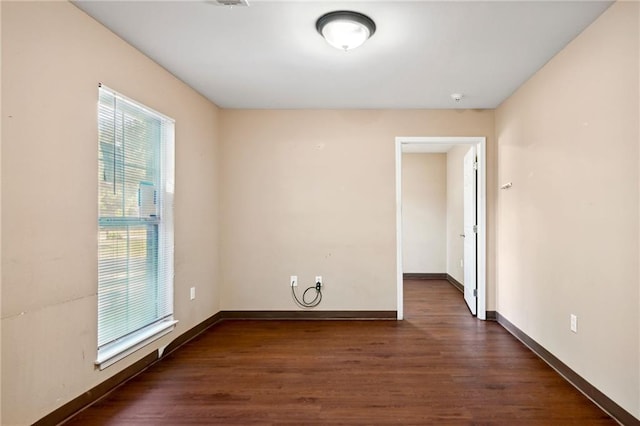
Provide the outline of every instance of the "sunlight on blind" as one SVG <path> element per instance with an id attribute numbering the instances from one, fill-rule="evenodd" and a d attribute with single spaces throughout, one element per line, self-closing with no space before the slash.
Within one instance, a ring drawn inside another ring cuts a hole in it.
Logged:
<path id="1" fill-rule="evenodd" d="M 173 310 L 173 160 L 173 121 L 102 86 L 99 90 L 98 124 L 99 128 L 99 164 L 98 171 L 99 193 L 98 272 L 98 351 L 162 321 L 172 318 Z"/>

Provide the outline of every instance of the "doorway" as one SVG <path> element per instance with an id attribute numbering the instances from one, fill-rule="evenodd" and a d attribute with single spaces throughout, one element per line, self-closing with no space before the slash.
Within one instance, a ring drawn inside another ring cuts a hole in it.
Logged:
<path id="1" fill-rule="evenodd" d="M 476 203 L 477 225 L 474 233 L 476 250 L 475 254 L 476 262 L 477 290 L 474 295 L 477 319 L 486 320 L 486 137 L 396 137 L 395 143 L 396 155 L 396 219 L 397 271 L 397 316 L 398 320 L 404 319 L 403 262 L 402 205 L 402 152 L 441 152 L 448 146 L 464 145 L 475 149 L 477 160 L 477 192 Z"/>

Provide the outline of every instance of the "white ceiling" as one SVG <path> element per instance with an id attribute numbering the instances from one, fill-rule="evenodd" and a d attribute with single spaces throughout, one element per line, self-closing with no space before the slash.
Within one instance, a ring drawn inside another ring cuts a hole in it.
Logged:
<path id="1" fill-rule="evenodd" d="M 592 1 L 468 1 L 362 1 L 340 2 L 318 1 L 250 1 L 250 7 L 223 7 L 204 1 L 100 1 L 82 0 L 75 4 L 219 106 L 227 108 L 475 108 L 495 108 L 607 8 L 612 2 Z M 315 30 L 315 20 L 326 12 L 345 9 L 359 11 L 369 16 L 376 22 L 377 30 L 373 37 L 360 48 L 347 52 L 337 50 L 328 45 Z M 453 92 L 465 94 L 463 100 L 456 104 L 450 96 Z"/>

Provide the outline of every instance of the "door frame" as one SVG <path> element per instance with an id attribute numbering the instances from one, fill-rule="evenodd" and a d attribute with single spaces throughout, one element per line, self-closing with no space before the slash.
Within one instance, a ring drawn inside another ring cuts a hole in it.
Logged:
<path id="1" fill-rule="evenodd" d="M 486 267 L 487 263 L 486 246 L 486 137 L 395 137 L 396 192 L 396 235 L 397 289 L 397 319 L 401 321 L 404 317 L 403 288 L 402 219 L 402 159 L 403 145 L 416 144 L 421 144 L 433 146 L 440 145 L 477 145 L 478 171 L 477 216 L 478 222 L 477 245 L 477 319 L 486 320 Z"/>

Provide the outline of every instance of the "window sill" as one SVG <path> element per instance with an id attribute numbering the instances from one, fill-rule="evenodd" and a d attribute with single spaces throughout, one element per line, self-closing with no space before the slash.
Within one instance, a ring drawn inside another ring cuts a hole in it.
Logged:
<path id="1" fill-rule="evenodd" d="M 175 327 L 178 321 L 171 319 L 159 323 L 138 332 L 121 340 L 112 343 L 98 350 L 98 354 L 95 363 L 98 369 L 102 370 L 110 366 L 147 345 L 172 331 Z"/>

